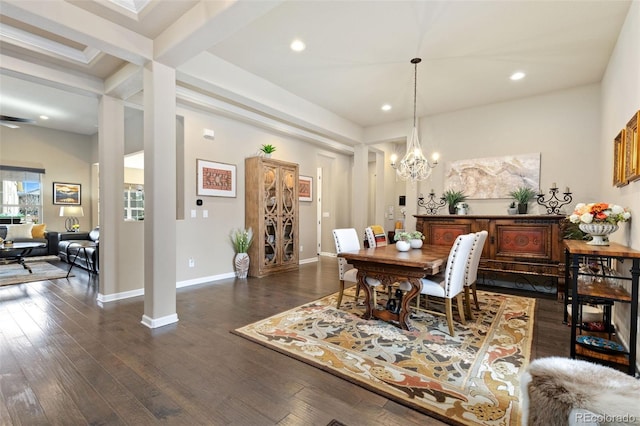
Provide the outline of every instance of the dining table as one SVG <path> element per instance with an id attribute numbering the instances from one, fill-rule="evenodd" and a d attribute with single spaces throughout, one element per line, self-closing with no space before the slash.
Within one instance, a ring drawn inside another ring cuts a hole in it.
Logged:
<path id="1" fill-rule="evenodd" d="M 399 251 L 394 244 L 380 247 L 341 252 L 337 255 L 343 258 L 357 269 L 357 286 L 364 291 L 366 310 L 362 318 L 367 319 L 374 318 L 396 323 L 402 329 L 409 330 L 410 302 L 420 294 L 422 287 L 420 279 L 430 275 L 435 275 L 445 269 L 451 247 L 439 245 L 424 245 L 420 248 L 407 251 Z M 373 299 L 373 290 L 371 286 L 365 284 L 366 278 L 372 278 L 380 281 L 387 290 L 397 282 L 409 282 L 411 287 L 398 301 L 397 309 L 387 309 L 387 307 L 374 306 Z"/>

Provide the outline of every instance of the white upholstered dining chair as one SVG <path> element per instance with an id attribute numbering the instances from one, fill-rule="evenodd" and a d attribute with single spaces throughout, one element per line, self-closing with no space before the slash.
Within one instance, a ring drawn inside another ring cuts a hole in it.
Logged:
<path id="1" fill-rule="evenodd" d="M 484 245 L 488 235 L 488 231 L 484 230 L 476 233 L 476 238 L 473 245 L 471 254 L 469 258 L 469 263 L 466 271 L 465 278 L 464 296 L 466 313 L 469 319 L 473 319 L 470 300 L 470 296 L 469 292 L 471 291 L 477 311 L 480 309 L 476 290 L 476 285 L 479 265 Z"/>
<path id="2" fill-rule="evenodd" d="M 335 244 L 337 254 L 348 251 L 355 251 L 360 249 L 360 243 L 357 231 L 353 228 L 344 228 L 342 229 L 334 229 L 333 233 Z M 345 281 L 357 283 L 357 274 L 358 270 L 351 265 L 343 257 L 338 257 L 338 268 L 340 284 L 339 294 L 336 307 L 340 308 L 345 286 Z M 379 280 L 371 278 L 366 278 L 365 283 L 370 286 L 375 287 L 381 284 Z M 374 305 L 377 303 L 375 290 L 372 292 Z M 356 287 L 356 301 L 360 290 Z"/>
<path id="3" fill-rule="evenodd" d="M 442 315 L 446 316 L 450 335 L 454 336 L 453 318 L 452 311 L 452 299 L 456 298 L 460 319 L 462 324 L 466 324 L 464 312 L 464 306 L 462 298 L 465 282 L 465 276 L 467 267 L 476 235 L 475 233 L 459 235 L 454 242 L 449 254 L 445 271 L 437 275 L 431 276 L 421 279 L 422 289 L 420 294 L 428 296 L 436 297 L 444 299 L 445 309 L 445 313 L 429 310 L 420 306 L 420 295 L 416 297 L 416 309 L 438 315 Z"/>

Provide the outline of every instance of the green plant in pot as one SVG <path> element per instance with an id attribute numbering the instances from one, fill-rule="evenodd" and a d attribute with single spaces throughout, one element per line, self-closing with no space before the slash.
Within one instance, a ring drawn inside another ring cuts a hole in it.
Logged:
<path id="1" fill-rule="evenodd" d="M 250 259 L 247 252 L 253 241 L 253 233 L 252 228 L 246 229 L 238 229 L 231 230 L 230 239 L 236 254 L 234 258 L 234 264 L 236 271 L 236 276 L 239 278 L 246 278 L 248 273 L 250 263 Z"/>
<path id="2" fill-rule="evenodd" d="M 450 214 L 456 214 L 456 208 L 457 204 L 466 201 L 467 197 L 463 191 L 454 190 L 450 189 L 444 192 L 442 197 L 448 205 L 448 209 Z"/>
<path id="3" fill-rule="evenodd" d="M 528 209 L 528 202 L 536 196 L 536 191 L 528 187 L 522 186 L 508 193 L 517 203 L 519 214 L 526 214 Z"/>
<path id="4" fill-rule="evenodd" d="M 260 149 L 265 155 L 268 159 L 270 157 L 272 153 L 276 150 L 276 147 L 270 144 L 263 144 Z"/>

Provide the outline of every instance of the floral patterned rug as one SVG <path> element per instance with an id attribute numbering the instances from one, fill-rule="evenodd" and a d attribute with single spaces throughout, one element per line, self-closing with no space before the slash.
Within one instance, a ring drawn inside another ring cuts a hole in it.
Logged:
<path id="1" fill-rule="evenodd" d="M 357 304 L 353 298 L 344 297 L 340 310 L 335 308 L 337 293 L 235 330 L 236 334 L 315 366 L 450 424 L 471 425 L 520 425 L 519 390 L 519 377 L 529 363 L 532 336 L 535 299 L 478 291 L 481 311 L 474 311 L 474 319 L 465 326 L 456 322 L 455 337 L 449 336 L 445 317 L 418 312 L 411 315 L 412 330 L 404 331 L 389 323 L 377 320 L 364 320 L 359 316 L 365 311 L 361 300 Z"/>

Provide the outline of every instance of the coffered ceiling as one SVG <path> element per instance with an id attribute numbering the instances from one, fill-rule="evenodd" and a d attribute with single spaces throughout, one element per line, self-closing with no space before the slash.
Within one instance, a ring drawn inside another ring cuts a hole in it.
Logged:
<path id="1" fill-rule="evenodd" d="M 210 57 L 243 71 L 236 84 L 250 98 L 255 84 L 263 85 L 261 93 L 285 93 L 302 102 L 310 102 L 360 128 L 405 120 L 413 115 L 413 57 L 423 58 L 418 70 L 418 116 L 430 115 L 546 93 L 601 81 L 631 1 L 602 0 L 586 1 L 298 1 L 94 0 L 0 0 L 0 112 L 4 115 L 35 119 L 35 124 L 90 135 L 96 131 L 98 96 L 119 83 L 126 99 L 140 90 L 140 77 L 132 77 L 147 60 L 154 59 L 176 68 L 180 77 L 193 57 Z M 199 69 L 197 83 L 205 74 L 209 83 L 216 85 L 216 68 Z M 306 50 L 295 53 L 288 46 L 296 37 L 306 43 Z M 514 71 L 525 71 L 526 77 L 519 81 L 508 80 Z M 388 112 L 380 110 L 385 102 L 392 107 Z M 42 114 L 50 116 L 46 121 L 39 119 Z M 241 77 L 251 76 L 251 84 Z"/>

